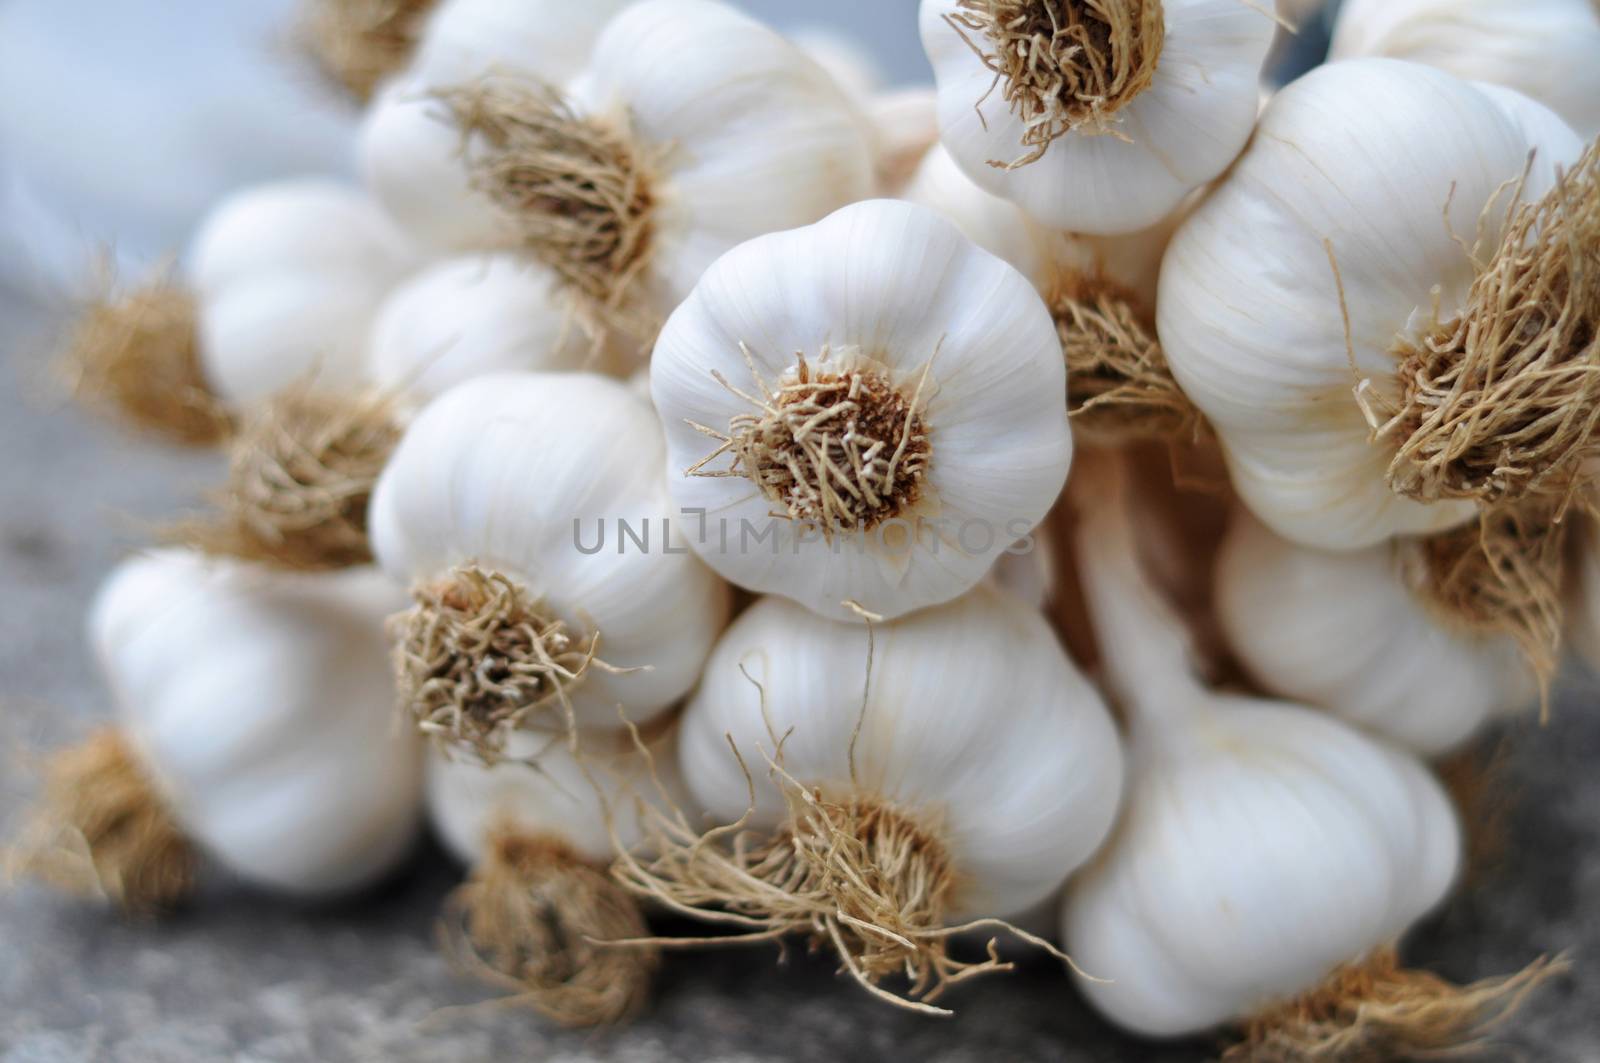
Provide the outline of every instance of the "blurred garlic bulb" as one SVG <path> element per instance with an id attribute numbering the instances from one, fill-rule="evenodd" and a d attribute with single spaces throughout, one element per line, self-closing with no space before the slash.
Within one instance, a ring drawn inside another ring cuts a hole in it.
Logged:
<path id="1" fill-rule="evenodd" d="M 556 276 L 538 263 L 508 254 L 478 254 L 442 259 L 397 286 L 378 308 L 368 340 L 368 373 L 377 386 L 402 396 L 407 404 L 423 404 L 455 385 L 479 375 L 517 370 L 554 371 L 600 368 L 603 363 L 558 298 Z"/>
<path id="2" fill-rule="evenodd" d="M 751 240 L 720 258 L 664 327 L 651 360 L 652 393 L 667 436 L 668 479 L 677 510 L 700 519 L 690 544 L 721 574 L 748 590 L 781 594 L 835 619 L 855 619 L 844 599 L 889 618 L 956 597 L 980 580 L 996 557 L 1042 518 L 1060 491 L 1072 454 L 1059 343 L 1043 304 L 1026 279 L 928 210 L 881 199 L 848 206 L 813 226 Z"/>
<path id="3" fill-rule="evenodd" d="M 582 71 L 563 83 L 541 67 L 538 55 L 495 69 L 484 68 L 454 84 L 426 81 L 397 85 L 370 113 L 362 144 L 367 179 L 402 224 L 441 248 L 517 248 L 554 269 L 579 307 L 597 321 L 646 346 L 660 320 L 719 254 L 749 236 L 808 223 L 872 190 L 868 126 L 831 78 L 797 48 L 757 21 L 713 0 L 645 0 L 623 10 L 602 30 Z"/>
<path id="4" fill-rule="evenodd" d="M 435 0 L 301 0 L 299 35 L 315 63 L 327 77 L 342 86 L 352 97 L 363 102 L 369 99 L 377 85 L 407 64 Z"/>
<path id="5" fill-rule="evenodd" d="M 1109 683 L 1130 718 L 1130 780 L 1122 822 L 1099 857 L 1068 886 L 1062 913 L 1063 941 L 1083 972 L 1078 986 L 1094 1007 L 1134 1033 L 1157 1036 L 1188 1035 L 1224 1023 L 1244 1024 L 1253 1058 L 1331 1058 L 1334 1045 L 1360 1045 L 1364 1058 L 1401 1058 L 1469 1043 L 1544 973 L 1538 965 L 1510 980 L 1459 988 L 1433 976 L 1396 968 L 1391 944 L 1445 896 L 1461 864 L 1462 832 L 1444 790 L 1417 759 L 1362 734 L 1334 717 L 1293 704 L 1212 693 L 1190 671 L 1187 632 L 1146 580 L 1132 549 L 1132 527 L 1116 490 L 1098 491 L 1082 510 L 1078 557 Z"/>
<path id="6" fill-rule="evenodd" d="M 1502 84 L 1550 107 L 1585 138 L 1600 134 L 1600 10 L 1589 0 L 1345 0 L 1335 24 L 1331 53 L 1332 59 L 1378 56 L 1409 60 L 1442 69 L 1464 79 Z"/>
<path id="7" fill-rule="evenodd" d="M 1121 757 L 1113 725 L 1099 697 L 1070 663 L 1037 611 L 995 590 L 980 588 L 952 603 L 872 628 L 828 621 L 779 598 L 764 598 L 742 614 L 719 642 L 679 725 L 681 775 L 699 806 L 726 826 L 702 836 L 684 820 L 656 823 L 649 845 L 658 855 L 618 861 L 617 873 L 636 893 L 743 932 L 729 943 L 802 933 L 836 951 L 847 972 L 878 995 L 922 1011 L 941 1011 L 916 997 L 933 997 L 948 981 L 992 969 L 993 963 L 964 964 L 944 952 L 952 923 L 1018 914 L 1046 897 L 1099 846 L 1114 818 L 1121 786 Z M 912 982 L 907 999 L 877 987 L 879 980 L 900 974 Z"/>
<path id="8" fill-rule="evenodd" d="M 388 572 L 413 592 L 414 607 L 394 622 L 402 703 L 426 733 L 492 761 L 503 756 L 506 739 L 516 730 L 562 730 L 570 717 L 583 726 L 616 727 L 619 704 L 638 723 L 649 720 L 687 693 L 727 615 L 726 589 L 684 546 L 682 529 L 668 515 L 660 428 L 650 409 L 618 381 L 589 374 L 524 374 L 477 377 L 437 398 L 412 420 L 377 484 L 368 513 L 373 551 Z"/>
<path id="9" fill-rule="evenodd" d="M 473 78 L 497 68 L 524 69 L 552 82 L 563 82 L 580 71 L 605 23 L 628 4 L 629 0 L 516 0 L 441 0 L 427 22 L 406 76 L 426 86 L 439 86 Z"/>
<path id="10" fill-rule="evenodd" d="M 917 86 L 879 92 L 867 101 L 865 107 L 868 119 L 875 132 L 878 184 L 881 194 L 899 196 L 921 162 L 938 144 L 937 95 L 932 86 Z"/>
<path id="11" fill-rule="evenodd" d="M 1492 716 L 1525 707 L 1538 695 L 1538 685 L 1511 638 L 1485 635 L 1453 625 L 1448 614 L 1430 608 L 1410 587 L 1410 566 L 1427 563 L 1425 548 L 1413 543 L 1382 544 L 1356 551 L 1332 553 L 1299 546 L 1280 538 L 1243 511 L 1236 514 L 1216 561 L 1216 604 L 1229 644 L 1255 679 L 1271 693 L 1329 710 L 1348 721 L 1418 753 L 1431 756 L 1448 752 L 1467 740 Z"/>
<path id="12" fill-rule="evenodd" d="M 1116 5 L 1099 0 L 1061 5 L 1042 0 L 922 0 L 920 33 L 938 84 L 941 139 L 963 171 L 989 191 L 1014 201 L 1047 226 L 1079 232 L 1118 233 L 1149 227 L 1174 210 L 1188 193 L 1219 175 L 1243 148 L 1256 119 L 1258 79 L 1275 27 L 1269 12 L 1230 0 L 1147 0 Z"/>
<path id="13" fill-rule="evenodd" d="M 359 888 L 389 871 L 412 844 L 421 804 L 421 757 L 415 737 L 392 726 L 393 692 L 382 622 L 400 595 L 373 569 L 311 578 L 207 561 L 186 552 L 163 551 L 124 561 L 101 590 L 90 615 L 90 639 L 116 704 L 117 723 L 84 746 L 60 755 L 46 799 L 65 840 L 41 871 L 69 885 L 94 887 L 131 908 L 162 906 L 181 897 L 192 879 L 194 848 L 252 884 L 291 894 L 316 895 Z"/>
<path id="14" fill-rule="evenodd" d="M 638 1011 L 647 999 L 659 956 L 650 947 L 604 947 L 594 942 L 641 939 L 649 933 L 638 902 L 607 874 L 616 845 L 634 849 L 645 838 L 636 803 L 682 803 L 683 789 L 677 775 L 675 729 L 669 729 L 638 750 L 627 735 L 610 740 L 587 734 L 576 754 L 564 739 L 553 741 L 524 733 L 511 735 L 507 752 L 515 761 L 488 767 L 431 750 L 427 768 L 427 805 L 433 825 L 452 854 L 473 868 L 472 878 L 447 901 L 446 944 L 502 984 L 509 978 L 519 999 L 561 1024 L 575 1026 L 617 1022 Z"/>

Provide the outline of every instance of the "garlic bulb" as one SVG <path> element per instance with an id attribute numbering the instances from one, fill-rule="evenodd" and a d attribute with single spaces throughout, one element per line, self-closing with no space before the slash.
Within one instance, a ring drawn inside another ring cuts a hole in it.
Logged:
<path id="1" fill-rule="evenodd" d="M 624 9 L 601 30 L 583 70 L 563 83 L 540 65 L 538 55 L 451 85 L 429 80 L 396 87 L 369 115 L 363 150 L 369 182 L 402 223 L 442 247 L 516 247 L 555 269 L 583 310 L 645 344 L 667 310 L 681 300 L 711 260 L 744 238 L 812 221 L 873 188 L 868 126 L 828 75 L 794 46 L 755 20 L 713 0 L 647 0 Z"/>
<path id="2" fill-rule="evenodd" d="M 367 101 L 379 83 L 407 64 L 435 0 L 301 0 L 300 37 L 322 73 L 341 85 L 357 100 Z"/>
<path id="3" fill-rule="evenodd" d="M 1347 0 L 1339 10 L 1330 55 L 1336 59 L 1383 56 L 1423 63 L 1467 79 L 1505 85 L 1552 108 L 1580 134 L 1588 138 L 1600 133 L 1600 66 L 1594 59 L 1600 52 L 1600 12 L 1590 0 Z"/>
<path id="4" fill-rule="evenodd" d="M 899 196 L 924 157 L 938 144 L 937 95 L 932 86 L 915 86 L 876 93 L 866 101 L 865 111 L 875 133 L 878 185 L 883 194 Z"/>
<path id="5" fill-rule="evenodd" d="M 668 516 L 660 428 L 651 411 L 623 383 L 593 374 L 492 374 L 458 385 L 425 407 L 410 424 L 378 482 L 367 514 L 373 550 L 385 569 L 413 592 L 417 604 L 394 624 L 401 664 L 401 699 L 427 732 L 496 760 L 514 730 L 564 725 L 567 712 L 582 726 L 616 727 L 619 704 L 638 723 L 649 719 L 687 693 L 727 615 L 726 588 L 687 550 L 679 523 Z"/>
<path id="6" fill-rule="evenodd" d="M 659 956 L 653 947 L 602 947 L 591 942 L 644 939 L 650 934 L 637 904 L 607 873 L 615 846 L 634 848 L 645 838 L 635 802 L 681 804 L 683 791 L 677 773 L 674 730 L 668 730 L 637 750 L 628 735 L 611 742 L 586 734 L 580 750 L 526 733 L 511 735 L 507 752 L 519 762 L 486 767 L 432 750 L 427 765 L 427 805 L 434 826 L 453 855 L 474 868 L 472 878 L 447 903 L 446 941 L 451 950 L 517 985 L 517 998 L 564 1025 L 589 1025 L 623 1020 L 645 1003 Z"/>
<path id="7" fill-rule="evenodd" d="M 1408 565 L 1424 562 L 1411 544 L 1383 544 L 1356 551 L 1334 553 L 1300 547 L 1275 535 L 1246 513 L 1237 513 L 1216 560 L 1216 605 L 1230 645 L 1256 680 L 1272 693 L 1322 708 L 1420 754 L 1439 755 L 1461 745 L 1492 716 L 1524 707 L 1538 695 L 1538 686 L 1513 640 L 1456 628 L 1447 616 L 1429 608 L 1408 586 Z"/>
<path id="8" fill-rule="evenodd" d="M 1099 697 L 1067 659 L 1039 613 L 998 591 L 980 587 L 958 601 L 872 628 L 828 621 L 778 597 L 759 600 L 720 639 L 680 722 L 680 773 L 700 808 L 728 826 L 703 839 L 684 829 L 653 832 L 654 858 L 619 861 L 617 873 L 641 895 L 657 897 L 678 910 L 728 924 L 759 940 L 799 931 L 831 945 L 851 975 L 870 988 L 884 976 L 905 974 L 914 996 L 936 990 L 967 965 L 944 955 L 947 923 L 1019 913 L 1051 894 L 1101 843 L 1115 814 L 1121 783 L 1121 757 L 1114 729 Z"/>
<path id="9" fill-rule="evenodd" d="M 103 587 L 92 609 L 89 636 L 115 702 L 119 732 L 104 735 L 80 757 L 72 793 L 56 795 L 76 807 L 61 826 L 75 832 L 102 886 L 131 907 L 171 901 L 186 887 L 187 846 L 196 846 L 244 881 L 289 894 L 313 895 L 350 890 L 370 883 L 392 868 L 413 842 L 421 804 L 421 753 L 413 736 L 392 726 L 393 690 L 382 626 L 398 595 L 374 569 L 308 578 L 207 561 L 189 553 L 163 551 L 125 560 Z"/>
<path id="10" fill-rule="evenodd" d="M 1434 388 L 1449 389 L 1448 367 L 1490 356 L 1483 343 L 1533 322 L 1493 316 L 1494 269 L 1472 294 L 1480 271 L 1458 241 L 1479 223 L 1487 249 L 1500 242 L 1510 190 L 1536 150 L 1522 198 L 1534 204 L 1552 187 L 1554 170 L 1579 155 L 1578 140 L 1555 123 L 1508 111 L 1511 93 L 1490 93 L 1426 67 L 1386 60 L 1354 60 L 1321 67 L 1276 94 L 1262 118 L 1259 132 L 1226 181 L 1182 225 L 1165 255 L 1158 304 L 1158 326 L 1173 372 L 1189 397 L 1206 414 L 1224 444 L 1235 485 L 1252 510 L 1277 533 L 1310 546 L 1352 550 L 1398 534 L 1438 532 L 1471 518 L 1476 497 L 1501 497 L 1529 485 L 1505 482 L 1496 435 L 1513 428 L 1485 402 L 1476 421 L 1459 401 L 1439 402 Z M 1429 404 L 1436 412 L 1406 437 L 1405 403 Z M 1457 322 L 1475 321 L 1471 352 L 1451 351 Z M 1458 417 L 1476 429 L 1464 443 L 1455 427 Z M 1575 177 L 1563 186 L 1576 197 L 1584 186 Z M 1379 428 L 1376 444 L 1363 402 Z M 1534 129 L 1561 135 L 1530 140 Z M 1564 267 L 1551 259 L 1549 281 Z"/>
<path id="11" fill-rule="evenodd" d="M 1243 148 L 1256 119 L 1258 79 L 1275 27 L 1269 12 L 1230 0 L 1145 0 L 1115 5 L 1098 0 L 1062 5 L 1040 0 L 922 0 L 920 32 L 938 84 L 941 140 L 964 171 L 988 191 L 1014 201 L 1048 226 L 1079 232 L 1116 233 L 1145 228 L 1171 212 L 1187 194 L 1220 174 Z"/>
<path id="12" fill-rule="evenodd" d="M 554 371 L 598 368 L 596 355 L 557 298 L 555 276 L 537 263 L 507 254 L 462 255 L 438 261 L 395 288 L 378 308 L 368 340 L 367 366 L 370 377 L 381 388 L 403 396 L 406 402 L 420 404 L 474 376 L 517 370 Z"/>
<path id="13" fill-rule="evenodd" d="M 427 86 L 443 85 L 473 78 L 496 68 L 526 69 L 552 82 L 563 82 L 580 71 L 602 28 L 611 17 L 626 6 L 629 0 L 521 0 L 509 4 L 501 0 L 442 0 L 429 18 L 406 76 Z"/>
<path id="14" fill-rule="evenodd" d="M 1081 512 L 1080 564 L 1110 683 L 1130 718 L 1130 780 L 1122 822 L 1101 855 L 1068 886 L 1062 913 L 1064 944 L 1084 973 L 1078 986 L 1096 1008 L 1132 1032 L 1160 1036 L 1188 1034 L 1229 1022 L 1243 1022 L 1263 1058 L 1317 1058 L 1332 1045 L 1361 1045 L 1368 1058 L 1401 1058 L 1467 1043 L 1541 975 L 1536 967 L 1501 986 L 1456 987 L 1394 966 L 1391 943 L 1443 899 L 1461 864 L 1462 832 L 1444 790 L 1421 763 L 1328 715 L 1288 703 L 1217 694 L 1204 689 L 1189 670 L 1187 633 L 1138 568 L 1128 513 L 1114 490 L 1097 492 Z"/>
<path id="15" fill-rule="evenodd" d="M 978 582 L 997 555 L 1039 522 L 1059 492 L 1072 456 L 1061 355 L 1050 316 L 1024 276 L 973 245 L 932 212 L 900 202 L 870 201 L 846 207 L 813 226 L 751 240 L 719 259 L 663 328 L 651 362 L 652 393 L 667 436 L 668 479 L 678 512 L 697 521 L 690 543 L 719 573 L 748 590 L 783 594 L 828 617 L 855 619 L 846 599 L 887 618 L 951 599 Z"/>

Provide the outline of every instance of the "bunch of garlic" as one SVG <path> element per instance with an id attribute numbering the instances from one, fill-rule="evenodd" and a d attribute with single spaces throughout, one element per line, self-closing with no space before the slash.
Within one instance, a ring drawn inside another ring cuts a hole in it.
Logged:
<path id="1" fill-rule="evenodd" d="M 116 726 L 56 756 L 32 843 L 31 868 L 69 888 L 102 894 L 132 910 L 163 907 L 181 899 L 192 883 L 198 851 L 246 882 L 291 894 L 316 895 L 354 890 L 389 872 L 409 849 L 417 829 L 421 800 L 421 748 L 412 734 L 391 726 L 394 697 L 383 624 L 399 596 L 379 572 L 368 569 L 333 575 L 300 576 L 211 561 L 183 552 L 162 551 L 124 561 L 100 592 L 91 614 L 88 635 L 116 707 Z"/>

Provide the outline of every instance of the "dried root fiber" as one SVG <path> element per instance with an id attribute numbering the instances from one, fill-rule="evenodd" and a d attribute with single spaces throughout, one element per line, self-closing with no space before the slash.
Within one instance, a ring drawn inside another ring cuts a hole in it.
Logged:
<path id="1" fill-rule="evenodd" d="M 1376 434 L 1399 441 L 1387 473 L 1389 485 L 1399 494 L 1425 502 L 1466 497 L 1491 506 L 1533 497 L 1571 499 L 1584 476 L 1583 465 L 1600 454 L 1600 144 L 1598 140 L 1540 201 L 1528 203 L 1513 195 L 1497 252 L 1480 269 L 1463 311 L 1416 342 L 1404 341 L 1396 349 L 1401 402 Z"/>
<path id="2" fill-rule="evenodd" d="M 99 730 L 82 743 L 56 753 L 48 763 L 43 792 L 21 843 L 11 855 L 12 867 L 73 895 L 107 900 L 129 914 L 145 915 L 165 909 L 189 895 L 198 863 L 194 852 L 151 784 L 125 737 L 110 727 Z"/>
<path id="3" fill-rule="evenodd" d="M 74 394 L 88 405 L 115 414 L 138 429 L 183 445 L 210 446 L 222 442 L 229 432 L 229 417 L 205 382 L 198 351 L 194 296 L 167 281 L 158 281 L 144 288 L 98 300 L 86 308 L 73 327 L 63 349 L 62 365 Z"/>
<path id="4" fill-rule="evenodd" d="M 305 0 L 301 18 L 301 37 L 308 52 L 319 68 L 360 102 L 369 101 L 379 83 L 403 68 L 409 61 L 436 0 Z"/>
<path id="5" fill-rule="evenodd" d="M 996 78 L 989 92 L 999 91 L 1009 110 L 1023 122 L 1022 154 L 1011 161 L 989 160 L 992 166 L 1012 170 L 1041 159 L 1053 141 L 1069 133 L 1116 134 L 1117 112 L 1151 85 L 1164 44 L 1165 18 L 1160 0 L 959 0 L 957 12 L 945 18 Z"/>
<path id="6" fill-rule="evenodd" d="M 1068 406 L 1075 426 L 1106 442 L 1124 442 L 1142 439 L 1191 440 L 1200 424 L 1199 413 L 1175 382 L 1149 317 L 1141 309 L 1136 295 L 1104 277 L 1065 270 L 1052 284 L 1046 297 L 1060 336 L 1068 375 Z"/>
<path id="7" fill-rule="evenodd" d="M 751 404 L 754 411 L 734 416 L 725 432 L 698 424 L 692 426 L 720 442 L 715 450 L 687 470 L 687 475 L 748 478 L 776 508 L 775 514 L 819 527 L 826 537 L 838 532 L 870 531 L 886 520 L 905 515 L 920 499 L 932 454 L 921 406 L 925 372 L 909 397 L 876 368 L 817 369 L 800 356 L 798 368 L 773 388 L 756 371 L 752 354 L 741 345 L 760 394 L 752 395 L 717 377 L 726 388 Z M 706 467 L 726 454 L 731 456 L 730 467 L 712 470 Z M 824 347 L 821 361 L 827 365 L 831 353 Z"/>
<path id="8" fill-rule="evenodd" d="M 650 256 L 652 225 L 651 175 L 660 155 L 637 143 L 626 117 L 610 120 L 576 114 L 556 90 L 539 82 L 494 76 L 438 93 L 460 131 L 475 185 L 509 215 L 520 246 L 556 272 L 576 297 L 582 316 L 644 342 L 652 338 L 659 324 L 656 312 L 643 306 L 635 285 Z"/>
<path id="9" fill-rule="evenodd" d="M 524 1003 L 561 1025 L 576 1027 L 615 1023 L 637 1014 L 646 1003 L 659 958 L 657 949 L 640 945 L 610 946 L 606 942 L 639 941 L 649 933 L 636 901 L 609 878 L 604 869 L 592 866 L 559 841 L 520 834 L 505 826 L 492 835 L 486 860 L 447 902 L 443 934 L 445 949 L 462 967 L 509 991 L 512 1003 Z"/>
<path id="10" fill-rule="evenodd" d="M 443 580 L 414 589 L 415 606 L 391 619 L 399 700 L 421 731 L 447 750 L 465 750 L 489 765 L 503 759 L 509 736 L 516 730 L 539 730 L 554 734 L 569 732 L 575 724 L 567 694 L 594 667 L 606 667 L 596 659 L 599 635 L 581 639 L 510 578 L 469 563 L 455 567 Z"/>
<path id="11" fill-rule="evenodd" d="M 1266 1010 L 1244 1025 L 1242 1040 L 1225 1051 L 1222 1059 L 1268 1063 L 1361 1063 L 1373 1060 L 1457 1058 L 1483 1052 L 1491 1047 L 1486 1039 L 1496 1026 L 1511 1015 L 1536 988 L 1568 968 L 1564 960 L 1540 958 L 1517 973 L 1458 986 L 1434 974 L 1400 967 L 1394 948 L 1382 948 L 1363 961 L 1340 968 L 1314 990 Z"/>
<path id="12" fill-rule="evenodd" d="M 366 529 L 368 501 L 378 478 L 401 432 L 388 398 L 320 394 L 298 386 L 275 397 L 245 419 L 231 446 L 227 484 L 216 500 L 216 512 L 180 523 L 169 530 L 167 538 L 213 555 L 263 562 L 296 570 L 328 570 L 366 563 L 372 559 Z"/>

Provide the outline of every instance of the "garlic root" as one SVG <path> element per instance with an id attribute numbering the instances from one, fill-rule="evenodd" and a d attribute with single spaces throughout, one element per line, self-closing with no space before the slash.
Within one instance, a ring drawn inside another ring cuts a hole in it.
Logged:
<path id="1" fill-rule="evenodd" d="M 1319 987 L 1258 1014 L 1243 1027 L 1243 1039 L 1222 1054 L 1225 1061 L 1248 1060 L 1252 1063 L 1295 1063 L 1430 1058 L 1480 1047 L 1487 1034 L 1516 1011 L 1532 991 L 1569 969 L 1565 959 L 1541 957 L 1515 973 L 1458 986 L 1430 972 L 1401 968 L 1394 947 L 1376 949 L 1365 960 L 1339 968 Z"/>
<path id="2" fill-rule="evenodd" d="M 606 943 L 643 940 L 650 933 L 636 902 L 604 873 L 557 840 L 523 835 L 504 827 L 493 834 L 485 864 L 447 900 L 442 933 L 444 951 L 464 967 L 513 992 L 512 1002 L 523 1002 L 562 1026 L 579 1027 L 619 1022 L 639 1012 L 645 1004 L 659 959 L 658 950 L 644 945 L 611 946 Z"/>
<path id="3" fill-rule="evenodd" d="M 300 27 L 303 44 L 320 69 L 362 103 L 369 101 L 380 82 L 405 67 L 416 47 L 426 18 L 437 0 L 306 0 Z"/>
<path id="4" fill-rule="evenodd" d="M 188 291 L 164 279 L 119 296 L 106 296 L 92 303 L 73 326 L 60 361 L 74 395 L 90 406 L 116 414 L 136 428 L 186 446 L 210 446 L 222 442 L 229 433 L 229 417 L 205 381 L 198 352 L 195 299 Z"/>
<path id="5" fill-rule="evenodd" d="M 43 792 L 21 845 L 10 855 L 12 868 L 74 895 L 107 899 L 127 913 L 142 915 L 165 909 L 187 896 L 194 883 L 197 855 L 144 772 L 124 736 L 108 726 L 93 733 L 84 742 L 56 753 L 49 762 Z"/>

